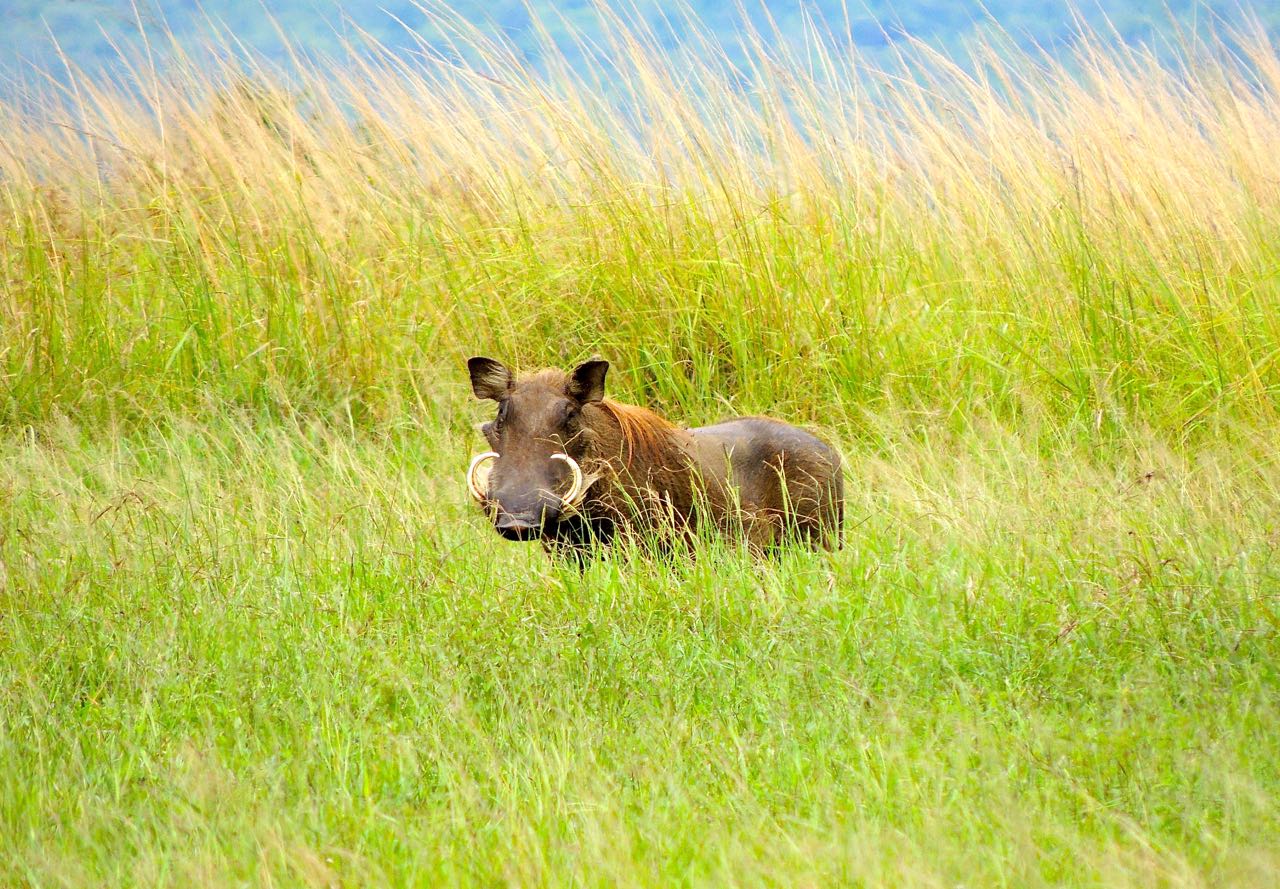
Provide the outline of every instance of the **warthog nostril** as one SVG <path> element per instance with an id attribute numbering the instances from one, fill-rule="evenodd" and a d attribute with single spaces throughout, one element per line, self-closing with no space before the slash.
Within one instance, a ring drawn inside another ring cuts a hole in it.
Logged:
<path id="1" fill-rule="evenodd" d="M 501 536 L 509 540 L 518 541 L 526 541 L 535 539 L 542 534 L 542 520 L 526 514 L 515 514 L 500 512 L 495 521 L 495 528 Z"/>
<path id="2" fill-rule="evenodd" d="M 496 527 L 501 530 L 524 531 L 536 528 L 539 525 L 533 520 L 531 516 L 518 516 L 507 513 L 502 513 L 498 518 L 496 522 Z"/>

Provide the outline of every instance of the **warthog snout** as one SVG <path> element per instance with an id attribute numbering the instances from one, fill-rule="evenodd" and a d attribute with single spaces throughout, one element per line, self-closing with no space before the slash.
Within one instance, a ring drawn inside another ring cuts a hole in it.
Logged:
<path id="1" fill-rule="evenodd" d="M 537 538 L 559 521 L 563 513 L 575 506 L 583 488 L 582 473 L 576 461 L 564 453 L 552 454 L 544 460 L 527 461 L 522 464 L 515 460 L 501 460 L 497 452 L 486 452 L 473 459 L 467 475 L 468 486 L 473 496 L 488 507 L 497 530 L 505 539 L 521 541 Z M 494 461 L 492 471 L 484 478 L 480 478 L 480 469 L 490 460 Z"/>
<path id="2" fill-rule="evenodd" d="M 530 540 L 540 537 L 544 529 L 552 526 L 558 521 L 561 512 L 559 498 L 541 491 L 533 498 L 508 498 L 504 500 L 501 496 L 495 498 L 494 520 L 496 529 L 506 539 L 519 541 Z"/>

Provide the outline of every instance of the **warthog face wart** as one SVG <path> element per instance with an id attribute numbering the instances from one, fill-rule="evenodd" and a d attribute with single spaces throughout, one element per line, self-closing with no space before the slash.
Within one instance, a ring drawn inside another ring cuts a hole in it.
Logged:
<path id="1" fill-rule="evenodd" d="M 491 358 L 475 357 L 468 362 L 473 391 L 478 398 L 496 400 L 498 407 L 496 418 L 480 427 L 492 450 L 474 459 L 468 473 L 468 485 L 473 495 L 486 506 L 499 533 L 509 540 L 529 540 L 544 537 L 585 496 L 585 484 L 579 464 L 588 450 L 591 435 L 581 422 L 582 407 L 602 401 L 608 362 L 597 360 L 584 363 L 562 379 L 562 386 L 541 376 L 518 382 L 507 367 Z M 480 473 L 485 463 L 492 464 L 486 478 Z"/>

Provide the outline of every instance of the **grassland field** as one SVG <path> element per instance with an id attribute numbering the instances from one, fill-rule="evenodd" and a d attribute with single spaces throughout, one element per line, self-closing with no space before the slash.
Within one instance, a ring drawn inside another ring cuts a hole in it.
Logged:
<path id="1" fill-rule="evenodd" d="M 456 26 L 469 65 L 364 50 L 330 66 L 283 71 L 139 58 L 121 82 L 31 80 L 0 114 L 0 885 L 1037 886 L 1272 886 L 1280 869 L 1280 448 L 1280 56 L 1263 36 L 1188 45 L 1176 66 L 1094 40 L 1062 62 L 978 46 L 962 65 L 915 46 L 894 70 L 868 70 L 820 39 L 792 53 L 759 36 L 751 69 L 730 71 L 713 50 L 673 59 L 627 22 L 615 22 L 591 66 L 535 74 L 485 35 Z M 812 426 L 837 443 L 848 464 L 845 548 L 755 561 L 731 542 L 707 540 L 689 560 L 613 551 L 580 574 L 493 534 L 461 485 L 487 408 L 471 399 L 464 359 L 486 353 L 527 369 L 595 354 L 612 359 L 611 394 L 693 426 L 733 413 L 766 412 Z"/>

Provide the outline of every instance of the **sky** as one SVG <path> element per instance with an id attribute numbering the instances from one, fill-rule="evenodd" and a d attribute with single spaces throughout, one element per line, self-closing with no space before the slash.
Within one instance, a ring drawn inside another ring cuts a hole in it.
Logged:
<path id="1" fill-rule="evenodd" d="M 0 0 L 5 25 L 0 31 L 0 70 L 26 78 L 33 71 L 62 72 L 64 59 L 88 70 L 120 70 L 120 53 L 133 54 L 143 49 L 145 36 L 154 56 L 162 59 L 172 42 L 198 58 L 213 29 L 224 29 L 244 50 L 278 62 L 287 59 L 286 42 L 307 55 L 341 55 L 345 42 L 361 42 L 366 34 L 408 55 L 416 48 L 415 33 L 436 47 L 447 47 L 447 29 L 439 22 L 452 16 L 475 25 L 487 36 L 502 36 L 536 60 L 540 44 L 533 21 L 536 17 L 562 46 L 571 46 L 573 32 L 592 37 L 602 29 L 592 0 L 468 0 L 422 5 L 416 0 L 140 0 L 71 0 Z M 776 28 L 777 39 L 802 42 L 807 18 L 818 21 L 844 45 L 874 61 L 893 52 L 894 44 L 908 37 L 925 41 L 953 55 L 963 54 L 965 44 L 998 28 L 1021 45 L 1059 51 L 1071 45 L 1078 20 L 1123 42 L 1161 45 L 1180 28 L 1202 32 L 1242 25 L 1255 15 L 1272 34 L 1280 33 L 1280 3 L 1221 2 L 1102 0 L 1079 4 L 1074 15 L 1070 4 L 1032 0 L 954 0 L 945 3 L 916 0 L 869 0 L 847 4 L 842 0 L 743 0 L 750 18 L 759 26 Z M 738 52 L 743 24 L 733 2 L 687 0 L 687 10 L 733 58 Z M 639 17 L 668 46 L 679 46 L 685 29 L 663 14 L 673 6 L 656 0 L 600 0 L 608 9 Z"/>

